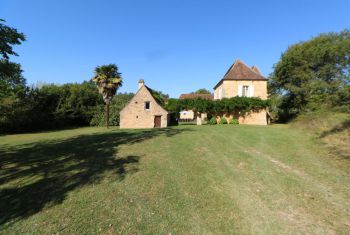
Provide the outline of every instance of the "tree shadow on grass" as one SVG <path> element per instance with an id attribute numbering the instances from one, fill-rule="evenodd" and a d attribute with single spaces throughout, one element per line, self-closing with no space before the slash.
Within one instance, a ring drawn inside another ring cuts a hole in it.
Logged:
<path id="1" fill-rule="evenodd" d="M 340 123 L 341 124 L 336 125 L 328 130 L 322 132 L 319 136 L 320 139 L 327 137 L 332 137 L 332 135 L 334 135 L 330 142 L 331 142 L 331 152 L 333 155 L 338 157 L 342 159 L 350 160 L 350 149 L 346 138 L 344 139 L 338 135 L 338 136 L 335 134 L 343 132 L 346 134 L 346 131 L 349 131 L 350 127 L 350 120 L 346 120 Z M 339 141 L 336 140 L 341 140 Z"/>
<path id="2" fill-rule="evenodd" d="M 126 175 L 136 172 L 140 156 L 118 156 L 118 146 L 124 144 L 131 144 L 140 142 L 160 135 L 164 135 L 168 137 L 178 134 L 187 129 L 151 129 L 153 130 L 125 131 L 116 131 L 87 135 L 83 135 L 68 139 L 34 143 L 25 145 L 7 146 L 0 146 L 0 225 L 10 222 L 14 222 L 23 218 L 28 217 L 40 211 L 45 207 L 52 206 L 63 202 L 70 191 L 82 186 L 98 182 L 103 178 L 103 174 L 108 171 L 113 173 L 116 177 L 116 180 L 123 180 Z"/>
<path id="3" fill-rule="evenodd" d="M 344 121 L 338 125 L 335 126 L 329 130 L 322 132 L 319 137 L 322 138 L 323 138 L 330 135 L 347 130 L 348 129 L 350 129 L 350 120 L 346 120 Z"/>

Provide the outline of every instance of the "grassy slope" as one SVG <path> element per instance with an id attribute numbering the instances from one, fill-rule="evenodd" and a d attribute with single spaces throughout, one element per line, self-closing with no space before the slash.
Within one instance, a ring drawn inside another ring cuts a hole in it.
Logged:
<path id="1" fill-rule="evenodd" d="M 257 126 L 226 126 L 185 126 L 168 129 L 124 131 L 116 129 L 88 128 L 46 133 L 4 136 L 0 137 L 1 168 L 0 173 L 0 228 L 3 233 L 20 233 L 24 232 L 42 234 L 62 233 L 77 234 L 83 233 L 160 234 L 280 234 L 331 233 L 346 234 L 350 228 L 350 161 L 344 158 L 334 159 L 320 142 L 299 130 L 277 125 L 265 127 Z"/>
<path id="2" fill-rule="evenodd" d="M 313 137 L 320 140 L 330 148 L 332 152 L 335 157 L 341 157 L 350 159 L 350 114 L 325 111 L 320 111 L 307 114 L 304 114 L 300 116 L 292 123 L 292 127 L 294 127 L 307 130 Z"/>

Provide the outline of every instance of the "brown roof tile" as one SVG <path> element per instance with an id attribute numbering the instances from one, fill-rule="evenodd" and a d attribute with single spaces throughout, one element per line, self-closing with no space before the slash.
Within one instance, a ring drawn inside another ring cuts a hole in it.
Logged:
<path id="1" fill-rule="evenodd" d="M 199 98 L 209 100 L 213 100 L 214 96 L 213 98 L 213 94 L 199 94 L 192 93 L 188 94 L 181 94 L 179 98 L 180 99 L 195 99 Z"/>
<path id="2" fill-rule="evenodd" d="M 226 73 L 224 77 L 224 79 L 231 80 L 268 80 L 260 74 L 254 71 L 246 65 L 240 60 L 238 59 L 229 69 Z"/>
<path id="3" fill-rule="evenodd" d="M 218 82 L 214 88 L 214 89 L 224 80 L 269 80 L 263 76 L 257 67 L 258 66 L 254 66 L 251 68 L 249 67 L 241 61 L 242 60 L 237 59 L 234 64 L 230 67 L 222 79 Z"/>
<path id="4" fill-rule="evenodd" d="M 255 64 L 251 69 L 255 72 L 260 75 L 262 75 L 262 74 L 259 69 Z"/>

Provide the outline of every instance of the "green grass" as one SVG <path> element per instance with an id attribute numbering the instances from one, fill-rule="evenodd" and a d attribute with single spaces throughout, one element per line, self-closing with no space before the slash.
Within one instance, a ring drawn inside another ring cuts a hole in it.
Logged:
<path id="1" fill-rule="evenodd" d="M 284 125 L 262 126 L 210 125 L 204 126 L 182 126 L 165 129 L 143 130 L 127 130 L 96 128 L 86 128 L 42 133 L 0 136 L 0 234 L 115 234 L 314 234 L 347 234 L 350 230 L 350 162 L 348 158 L 335 157 L 320 139 L 314 138 L 301 130 Z"/>
<path id="2" fill-rule="evenodd" d="M 306 130 L 310 134 L 314 137 L 320 139 L 328 148 L 332 150 L 332 154 L 336 156 L 350 159 L 350 113 L 342 113 L 332 112 L 325 110 L 321 111 L 303 114 L 301 115 L 291 124 L 293 128 L 297 128 Z"/>

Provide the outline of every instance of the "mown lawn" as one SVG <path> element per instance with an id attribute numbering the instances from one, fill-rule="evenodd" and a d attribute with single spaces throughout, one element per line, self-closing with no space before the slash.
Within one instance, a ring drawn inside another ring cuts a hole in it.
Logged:
<path id="1" fill-rule="evenodd" d="M 322 143 L 304 132 L 285 125 L 261 126 L 244 126 L 218 125 L 214 126 L 183 126 L 165 129 L 145 130 L 127 130 L 96 128 L 85 128 L 43 133 L 0 136 L 0 234 L 115 234 L 322 234 L 350 234 L 350 159 L 332 156 Z"/>

